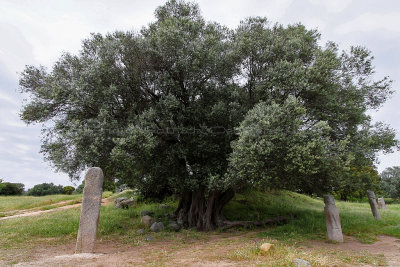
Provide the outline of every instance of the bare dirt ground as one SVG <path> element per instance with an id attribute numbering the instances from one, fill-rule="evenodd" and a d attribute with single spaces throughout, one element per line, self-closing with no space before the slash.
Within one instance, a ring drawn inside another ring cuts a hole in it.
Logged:
<path id="1" fill-rule="evenodd" d="M 94 254 L 80 254 L 74 255 L 74 244 L 71 244 L 48 248 L 39 248 L 31 252 L 29 261 L 21 262 L 15 265 L 19 267 L 34 266 L 151 266 L 253 266 L 266 263 L 264 258 L 259 256 L 256 260 L 246 261 L 247 260 L 235 261 L 225 256 L 230 252 L 243 246 L 243 243 L 252 241 L 247 237 L 255 233 L 248 233 L 234 236 L 227 234 L 211 236 L 206 240 L 195 240 L 184 244 L 174 241 L 161 241 L 151 242 L 138 246 L 131 246 L 127 244 L 123 244 L 117 245 L 112 242 L 103 242 L 98 245 Z M 298 249 L 306 251 L 312 251 L 316 249 L 326 249 L 326 251 L 352 251 L 356 252 L 367 251 L 373 254 L 383 254 L 386 258 L 389 266 L 397 267 L 400 266 L 400 244 L 398 239 L 392 237 L 380 236 L 378 241 L 373 244 L 362 244 L 350 237 L 346 237 L 345 243 L 341 244 L 334 244 L 321 241 L 312 241 L 301 245 Z M 356 266 L 374 266 L 372 265 L 360 264 Z M 325 266 L 341 266 L 328 264 Z"/>
<path id="2" fill-rule="evenodd" d="M 377 241 L 372 244 L 363 244 L 359 242 L 353 237 L 345 236 L 345 242 L 343 243 L 336 244 L 318 241 L 313 241 L 308 243 L 308 248 L 304 246 L 304 249 L 325 248 L 328 250 L 334 250 L 341 251 L 339 250 L 350 251 L 356 251 L 354 252 L 362 251 L 366 251 L 372 254 L 380 254 L 384 255 L 388 263 L 388 266 L 399 267 L 400 265 L 400 240 L 394 237 L 384 236 L 379 236 Z"/>
<path id="3" fill-rule="evenodd" d="M 82 206 L 81 205 L 81 203 L 73 204 L 71 205 L 67 204 L 73 202 L 71 201 L 62 201 L 64 202 L 59 202 L 54 204 L 61 205 L 66 205 L 64 206 L 63 206 L 47 210 L 22 210 L 10 211 L 7 213 L 11 213 L 15 215 L 13 215 L 4 217 L 0 217 L 0 220 L 5 220 L 13 218 L 24 217 L 31 216 L 35 216 L 47 213 L 74 208 Z M 102 199 L 102 205 L 104 205 L 108 204 L 111 200 L 107 199 Z"/>

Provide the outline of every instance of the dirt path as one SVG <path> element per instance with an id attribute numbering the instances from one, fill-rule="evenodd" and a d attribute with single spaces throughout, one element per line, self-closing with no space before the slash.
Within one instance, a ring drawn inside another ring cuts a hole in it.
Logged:
<path id="1" fill-rule="evenodd" d="M 234 251 L 252 242 L 251 234 L 255 232 L 232 236 L 229 234 L 222 234 L 211 236 L 206 240 L 193 240 L 187 243 L 183 243 L 176 241 L 161 241 L 145 243 L 138 246 L 132 246 L 124 244 L 118 244 L 111 242 L 103 242 L 97 246 L 95 254 L 73 254 L 74 248 L 74 244 L 70 244 L 57 247 L 47 248 L 40 249 L 32 253 L 33 257 L 29 262 L 22 262 L 15 265 L 19 267 L 36 266 L 256 266 L 260 264 L 268 263 L 268 259 L 262 256 L 255 258 L 236 260 L 226 256 Z M 342 244 L 332 244 L 320 241 L 312 241 L 297 249 L 308 252 L 312 252 L 315 249 L 328 251 L 333 250 L 338 252 L 351 250 L 355 252 L 368 251 L 373 254 L 383 254 L 386 258 L 388 262 L 388 266 L 395 267 L 400 267 L 400 255 L 398 239 L 392 237 L 380 236 L 378 241 L 373 244 L 362 244 L 350 237 L 346 238 L 346 242 Z M 329 263 L 322 264 L 322 266 L 346 266 Z M 357 264 L 359 265 L 348 264 L 347 266 L 373 266 L 375 265 Z M 278 256 L 271 254 L 271 257 Z"/>
<path id="2" fill-rule="evenodd" d="M 14 215 L 4 217 L 0 217 L 0 221 L 14 218 L 31 216 L 35 216 L 47 213 L 55 212 L 57 211 L 69 209 L 79 207 L 81 206 L 81 203 L 76 203 L 78 204 L 67 205 L 47 210 L 37 210 L 33 211 L 27 210 L 23 210 L 15 211 L 19 213 Z M 102 205 L 106 205 L 112 201 L 107 198 L 106 199 L 102 199 Z M 72 202 L 70 201 L 66 201 L 62 202 L 54 203 L 55 205 L 58 204 L 66 204 Z M 9 211 L 12 212 L 14 211 Z"/>

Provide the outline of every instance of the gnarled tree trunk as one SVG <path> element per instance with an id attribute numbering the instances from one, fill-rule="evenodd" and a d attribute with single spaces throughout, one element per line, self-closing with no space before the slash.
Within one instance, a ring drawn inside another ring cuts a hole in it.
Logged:
<path id="1" fill-rule="evenodd" d="M 182 194 L 177 210 L 175 212 L 178 222 L 184 226 L 189 228 L 196 227 L 200 231 L 210 231 L 222 225 L 224 220 L 222 213 L 223 207 L 234 197 L 234 190 L 221 191 L 217 190 L 209 192 L 207 198 L 206 195 L 205 188 L 201 186 L 198 190 L 190 192 L 186 192 Z"/>

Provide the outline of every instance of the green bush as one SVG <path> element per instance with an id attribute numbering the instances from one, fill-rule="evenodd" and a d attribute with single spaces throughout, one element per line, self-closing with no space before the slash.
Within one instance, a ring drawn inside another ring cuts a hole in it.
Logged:
<path id="1" fill-rule="evenodd" d="M 3 183 L 1 179 L 0 180 L 0 195 L 22 195 L 24 192 L 24 184 L 20 183 L 8 183 L 10 182 Z"/>
<path id="2" fill-rule="evenodd" d="M 64 194 L 71 195 L 75 189 L 74 187 L 70 186 L 65 186 L 63 189 Z"/>
<path id="3" fill-rule="evenodd" d="M 41 184 L 35 185 L 34 187 L 28 190 L 28 195 L 37 196 L 42 196 L 56 194 L 62 194 L 64 193 L 64 189 L 62 185 L 59 185 L 57 186 L 52 183 L 43 183 Z"/>

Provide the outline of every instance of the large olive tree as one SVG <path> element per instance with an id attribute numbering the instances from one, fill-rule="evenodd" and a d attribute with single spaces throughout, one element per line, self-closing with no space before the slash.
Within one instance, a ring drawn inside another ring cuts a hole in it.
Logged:
<path id="1" fill-rule="evenodd" d="M 325 48 L 319 45 L 319 34 L 299 24 L 286 26 L 272 25 L 264 18 L 245 19 L 235 30 L 204 20 L 196 4 L 171 0 L 156 10 L 156 20 L 138 32 L 117 32 L 105 35 L 95 34 L 83 42 L 79 55 L 63 54 L 50 71 L 42 67 L 28 66 L 20 77 L 21 90 L 31 96 L 22 111 L 21 117 L 26 123 L 43 122 L 43 154 L 56 168 L 76 179 L 87 166 L 98 166 L 103 169 L 106 177 L 118 179 L 136 188 L 145 196 L 158 197 L 173 193 L 181 197 L 176 214 L 179 221 L 188 227 L 196 227 L 201 230 L 210 230 L 223 223 L 222 208 L 233 198 L 235 190 L 246 185 L 232 166 L 235 156 L 240 164 L 240 153 L 252 153 L 251 148 L 232 152 L 240 133 L 235 130 L 252 108 L 261 109 L 267 112 L 251 111 L 248 116 L 267 115 L 270 104 L 278 113 L 291 106 L 286 102 L 288 98 L 295 99 L 308 121 L 299 121 L 298 131 L 308 124 L 318 153 L 323 149 L 318 146 L 318 137 L 324 138 L 325 149 L 337 148 L 340 143 L 340 153 L 334 154 L 334 160 L 328 161 L 329 151 L 325 152 L 323 164 L 340 163 L 344 172 L 349 159 L 360 159 L 357 164 L 372 164 L 376 150 L 388 150 L 396 143 L 393 132 L 388 128 L 377 128 L 371 125 L 366 112 L 383 104 L 390 92 L 390 81 L 386 78 L 377 81 L 373 80 L 372 58 L 366 49 L 357 47 L 348 52 L 339 53 L 336 45 L 329 42 Z M 323 175 L 297 175 L 293 167 L 293 177 L 301 177 L 301 182 L 289 183 L 308 192 L 321 191 L 314 180 Z M 300 132 L 297 139 L 299 147 L 305 144 L 306 132 Z M 330 179 L 325 179 L 324 190 L 331 190 Z M 313 167 L 313 173 L 333 167 L 319 168 Z M 274 180 L 284 179 L 277 170 Z M 278 149 L 273 154 L 286 153 Z M 250 179 L 258 180 L 257 175 Z"/>

